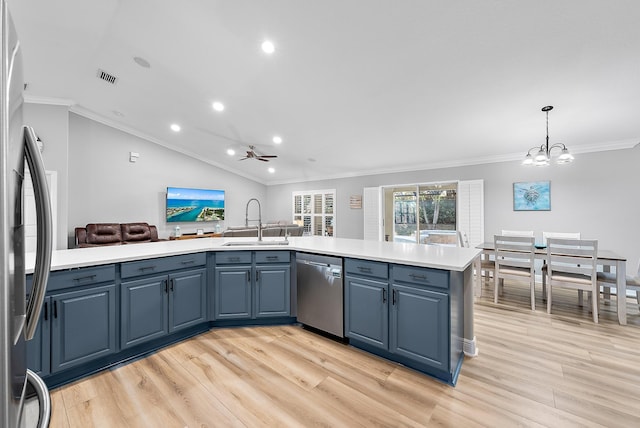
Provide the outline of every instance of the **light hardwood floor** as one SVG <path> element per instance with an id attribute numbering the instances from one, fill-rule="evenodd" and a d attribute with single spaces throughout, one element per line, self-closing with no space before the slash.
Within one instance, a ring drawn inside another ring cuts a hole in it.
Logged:
<path id="1" fill-rule="evenodd" d="M 501 427 L 522 426 L 581 427 L 585 426 L 640 427 L 640 317 L 635 300 L 628 299 L 629 326 L 618 326 L 615 314 L 615 301 L 602 307 L 600 324 L 595 325 L 587 309 L 577 308 L 577 294 L 569 292 L 554 298 L 554 313 L 549 316 L 539 295 L 538 311 L 531 312 L 527 286 L 506 285 L 499 305 L 492 304 L 492 287 L 484 285 L 484 295 L 475 306 L 475 327 L 480 352 L 478 358 L 466 358 L 456 387 L 450 387 L 419 373 L 325 338 L 295 326 L 217 329 L 162 350 L 146 358 L 96 375 L 52 391 L 53 413 L 51 427 L 267 427 L 328 426 L 339 427 L 404 426 Z"/>

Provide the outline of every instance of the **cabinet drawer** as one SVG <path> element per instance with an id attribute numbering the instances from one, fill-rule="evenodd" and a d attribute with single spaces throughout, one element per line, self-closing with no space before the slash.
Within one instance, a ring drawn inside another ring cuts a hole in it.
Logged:
<path id="1" fill-rule="evenodd" d="M 346 274 L 352 274 L 360 276 L 374 277 L 384 279 L 388 279 L 388 264 L 381 262 L 375 262 L 356 259 L 345 259 L 345 268 Z"/>
<path id="2" fill-rule="evenodd" d="M 216 264 L 249 264 L 252 262 L 251 251 L 229 251 L 227 252 L 217 252 L 215 259 Z"/>
<path id="3" fill-rule="evenodd" d="M 47 291 L 52 291 L 65 288 L 80 286 L 87 286 L 107 282 L 113 282 L 115 279 L 115 265 L 104 266 L 57 271 L 51 273 L 47 285 Z"/>
<path id="4" fill-rule="evenodd" d="M 448 289 L 449 277 L 449 272 L 442 270 L 426 268 L 421 268 L 398 265 L 392 265 L 392 278 L 394 282 L 401 282 L 411 284 L 442 288 Z"/>
<path id="5" fill-rule="evenodd" d="M 290 251 L 256 251 L 256 264 L 267 263 L 290 263 Z"/>
<path id="6" fill-rule="evenodd" d="M 177 270 L 198 266 L 202 266 L 206 264 L 206 253 L 196 253 L 192 254 L 152 259 L 132 262 L 126 262 L 121 264 L 121 277 L 126 278 Z"/>

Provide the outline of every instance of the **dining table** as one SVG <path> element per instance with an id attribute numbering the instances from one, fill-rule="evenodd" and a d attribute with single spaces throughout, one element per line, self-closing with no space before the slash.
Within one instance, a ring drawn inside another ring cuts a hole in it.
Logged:
<path id="1" fill-rule="evenodd" d="M 617 309 L 618 321 L 620 325 L 627 325 L 626 308 L 626 263 L 627 259 L 614 251 L 605 249 L 598 248 L 597 255 L 597 265 L 602 267 L 604 272 L 610 272 L 612 267 L 615 269 L 616 281 L 617 299 Z M 481 257 L 488 258 L 495 255 L 495 243 L 492 241 L 486 241 L 476 246 L 476 248 L 481 249 L 482 253 L 474 260 L 476 275 L 475 280 L 476 289 L 480 289 L 481 285 Z M 547 251 L 545 245 L 535 244 L 535 259 L 544 260 L 547 258 Z"/>

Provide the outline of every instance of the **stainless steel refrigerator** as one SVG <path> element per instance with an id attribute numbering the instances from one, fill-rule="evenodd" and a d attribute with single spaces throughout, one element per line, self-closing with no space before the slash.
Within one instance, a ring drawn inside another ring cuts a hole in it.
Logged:
<path id="1" fill-rule="evenodd" d="M 0 0 L 1 63 L 0 90 L 0 309 L 0 428 L 27 428 L 27 419 L 25 415 L 25 396 L 33 394 L 38 399 L 37 426 L 48 426 L 51 410 L 49 393 L 43 381 L 34 373 L 27 369 L 26 358 L 26 341 L 32 338 L 36 328 L 46 290 L 51 258 L 51 213 L 45 173 L 33 129 L 24 126 L 22 112 L 24 85 L 20 45 L 5 0 Z M 27 300 L 26 293 L 23 211 L 23 181 L 25 177 L 25 161 L 31 176 L 36 197 L 37 227 L 37 245 L 33 287 Z"/>

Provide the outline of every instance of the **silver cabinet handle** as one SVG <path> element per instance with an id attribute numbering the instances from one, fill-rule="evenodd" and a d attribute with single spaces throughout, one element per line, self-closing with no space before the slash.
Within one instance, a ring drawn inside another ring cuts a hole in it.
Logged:
<path id="1" fill-rule="evenodd" d="M 52 217 L 50 205 L 50 199 L 44 167 L 36 141 L 36 136 L 32 127 L 24 126 L 25 140 L 25 155 L 32 179 L 35 197 L 37 220 L 37 239 L 36 256 L 33 279 L 33 288 L 27 306 L 26 312 L 25 335 L 26 340 L 32 339 L 35 333 L 38 321 L 44 300 L 51 265 L 52 241 Z"/>
<path id="2" fill-rule="evenodd" d="M 26 373 L 27 381 L 31 383 L 38 397 L 39 403 L 39 418 L 37 428 L 44 428 L 49 427 L 51 412 L 51 398 L 47 387 L 43 380 L 35 373 L 28 368 Z"/>

